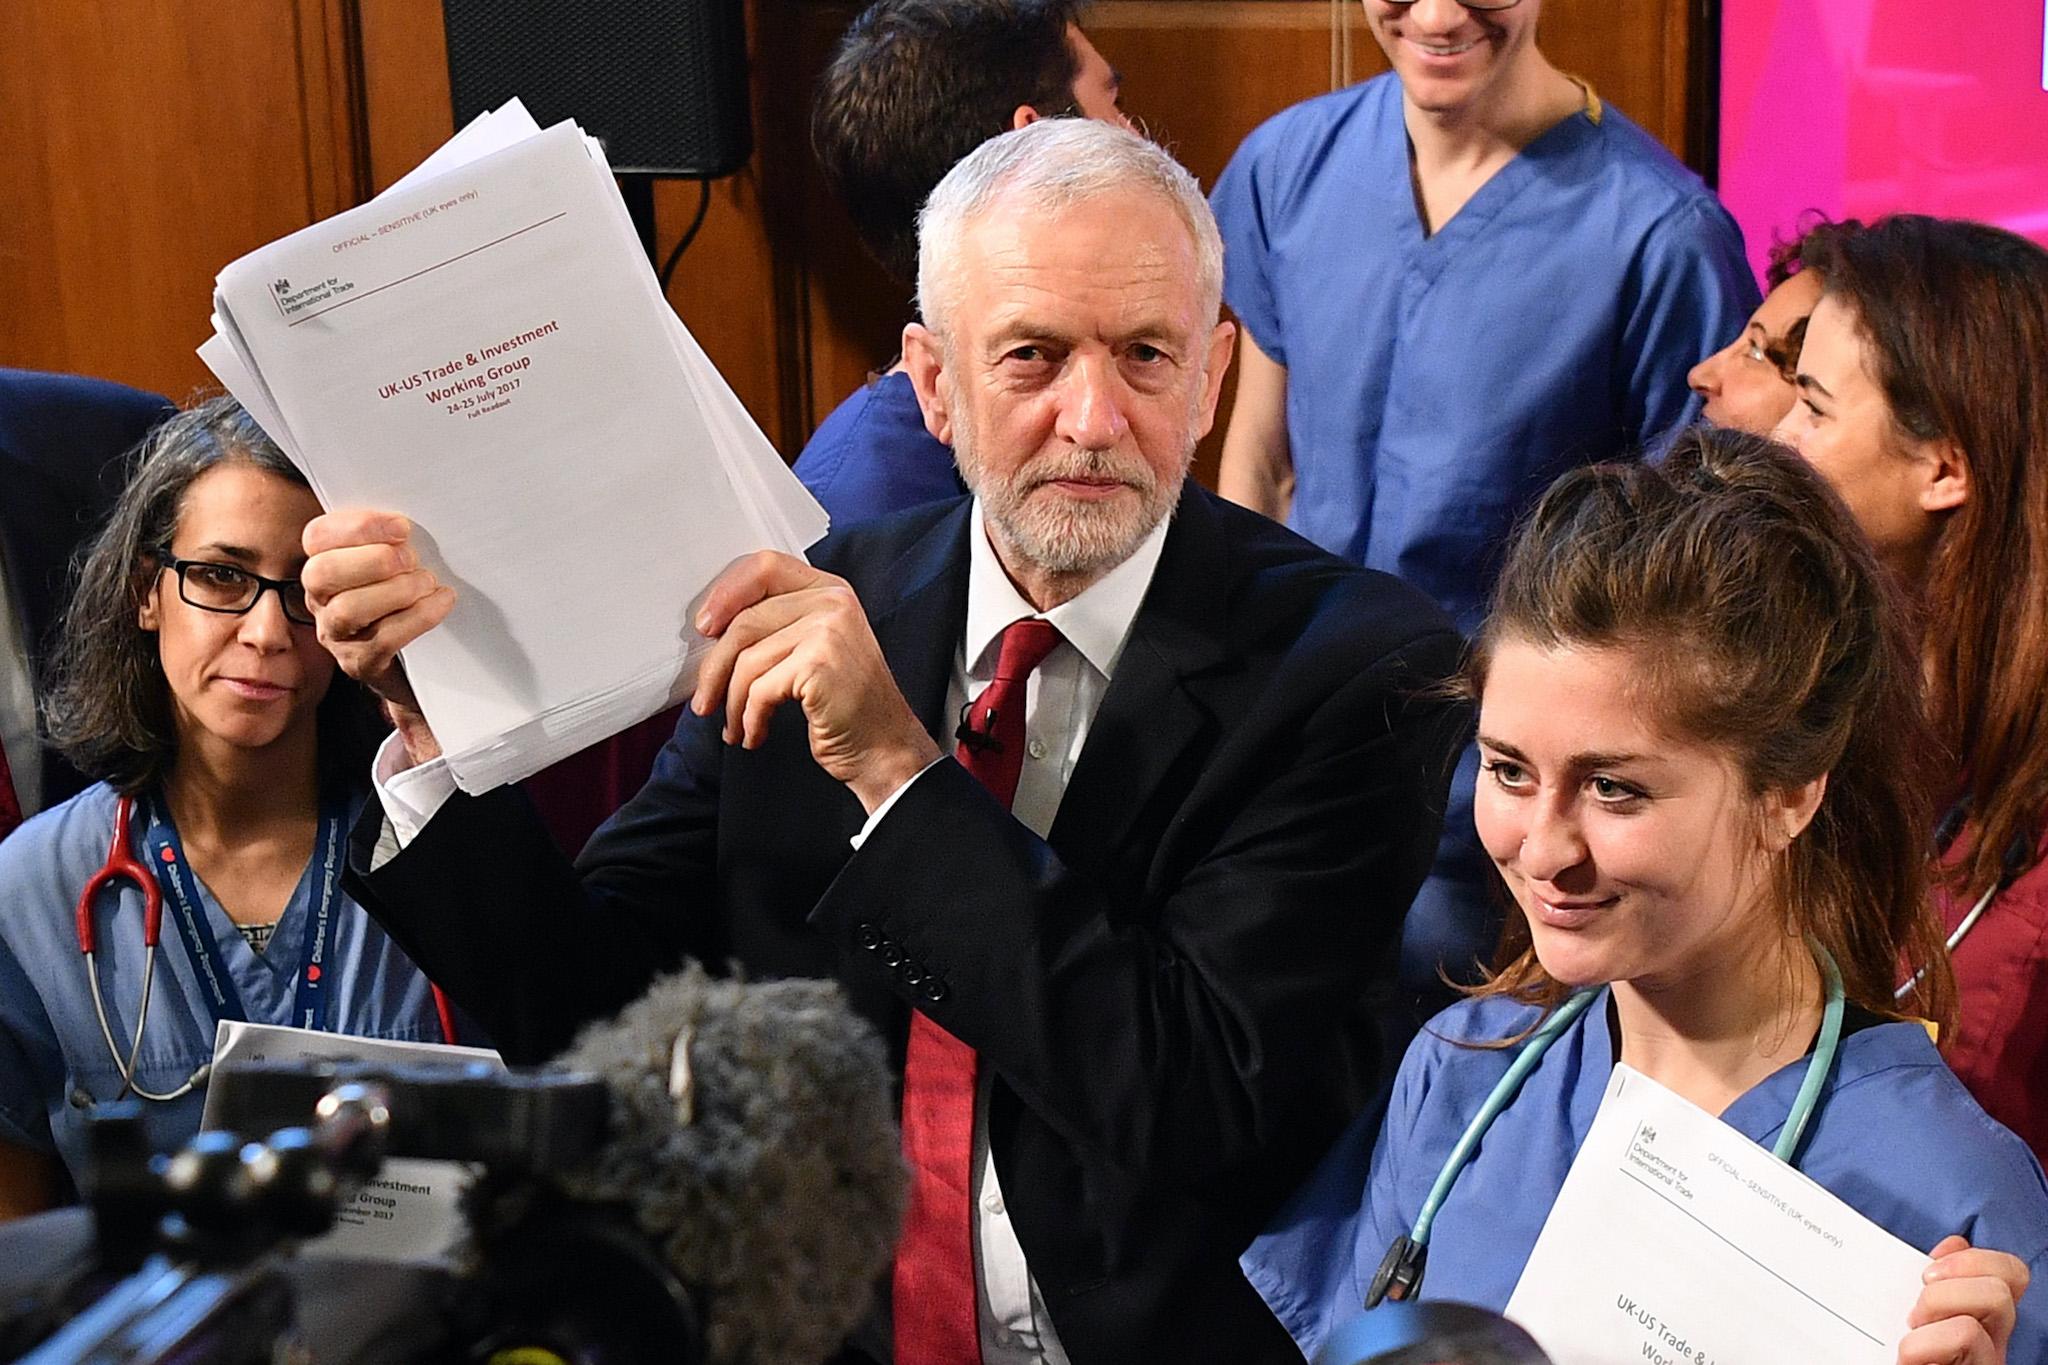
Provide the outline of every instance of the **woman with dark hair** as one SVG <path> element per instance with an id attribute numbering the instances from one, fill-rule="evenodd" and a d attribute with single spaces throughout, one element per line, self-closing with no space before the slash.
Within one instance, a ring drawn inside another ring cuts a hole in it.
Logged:
<path id="1" fill-rule="evenodd" d="M 1812 261 L 1833 242 L 1861 230 L 1857 221 L 1817 222 L 1798 237 L 1774 244 L 1766 274 L 1767 294 L 1736 338 L 1691 369 L 1687 384 L 1703 401 L 1701 416 L 1710 423 L 1760 435 L 1768 434 L 1789 411 L 1796 397 L 1794 379 L 1808 319 L 1821 295 L 1822 278 Z"/>
<path id="2" fill-rule="evenodd" d="M 1394 1084 L 1359 1207 L 1360 1134 L 1334 1154 L 1287 1224 L 1247 1253 L 1246 1273 L 1306 1349 L 1363 1304 L 1382 1255 L 1412 1234 L 1428 1248 L 1421 1296 L 1505 1308 L 1620 1062 L 1707 1111 L 1932 1259 L 1897 1353 L 1901 1365 L 2048 1359 L 2048 1315 L 2019 1305 L 2030 1272 L 2048 1268 L 2048 1181 L 2022 1142 L 1990 1120 L 1943 1063 L 1920 1020 L 1951 1018 L 1950 986 L 1925 885 L 1923 772 L 1929 747 L 1917 704 L 1917 675 L 1887 580 L 1828 487 L 1791 455 L 1757 436 L 1704 428 L 1683 433 L 1662 465 L 1597 466 L 1565 475 L 1546 494 L 1514 542 L 1464 679 L 1479 711 L 1478 834 L 1515 902 L 1491 976 L 1436 1019 L 1410 1048 Z M 1893 999 L 1898 961 L 1929 962 L 1902 1006 Z M 1496 1114 L 1462 1167 L 1451 1156 L 1481 1111 Z M 1518 1059 L 1531 1067 L 1517 1088 L 1507 1075 Z"/>
<path id="3" fill-rule="evenodd" d="M 196 1132 L 217 1025 L 228 1020 L 289 1024 L 391 1039 L 442 1041 L 452 1029 L 429 983 L 338 886 L 347 828 L 363 798 L 380 724 L 372 701 L 321 649 L 298 579 L 301 531 L 320 510 L 304 479 L 239 406 L 223 397 L 176 415 L 154 433 L 107 525 L 86 553 L 53 657 L 45 717 L 52 743 L 98 784 L 27 822 L 0 847 L 0 1217 L 55 1204 L 84 1176 L 87 1116 L 102 1102 L 142 1097 L 151 1143 L 161 1151 Z M 147 901 L 161 906 L 162 937 L 154 953 L 144 946 Z M 117 881 L 88 886 L 127 859 Z"/>
<path id="4" fill-rule="evenodd" d="M 1938 824 L 1936 894 L 1959 988 L 1960 1020 L 1942 1039 L 1945 1056 L 1986 1108 L 2048 1160 L 2048 389 L 2048 251 L 2011 233 L 1981 224 L 1902 215 L 1830 243 L 1808 262 L 1826 281 L 1798 364 L 1799 401 L 1776 431 L 1833 485 L 1911 597 L 1929 712 L 1948 765 L 1935 787 L 1947 814 Z"/>

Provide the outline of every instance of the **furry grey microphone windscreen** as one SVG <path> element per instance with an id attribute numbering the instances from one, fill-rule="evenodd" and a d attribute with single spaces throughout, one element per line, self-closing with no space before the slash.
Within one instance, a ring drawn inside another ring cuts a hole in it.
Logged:
<path id="1" fill-rule="evenodd" d="M 588 1175 L 565 1183 L 573 1195 L 626 1203 L 698 1302 L 711 1361 L 735 1365 L 811 1365 L 831 1355 L 869 1310 L 875 1287 L 888 1267 L 907 1199 L 891 1076 L 880 1039 L 831 982 L 800 980 L 754 983 L 715 979 L 694 965 L 661 980 L 616 1018 L 587 1027 L 557 1064 L 601 1076 L 613 1093 L 613 1132 L 600 1161 Z M 687 1033 L 687 1087 L 682 1101 L 674 1093 L 676 1043 Z"/>

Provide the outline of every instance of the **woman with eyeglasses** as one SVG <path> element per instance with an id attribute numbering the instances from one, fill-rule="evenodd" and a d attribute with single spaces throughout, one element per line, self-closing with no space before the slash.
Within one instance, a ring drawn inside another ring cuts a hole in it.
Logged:
<path id="1" fill-rule="evenodd" d="M 1277 518 L 1329 551 L 1398 576 L 1431 596 L 1468 633 L 1479 624 L 1500 547 L 1532 499 L 1564 470 L 1596 460 L 1629 458 L 1697 413 L 1687 371 L 1741 328 L 1760 298 L 1735 224 L 1710 191 L 1651 136 L 1546 57 L 1539 40 L 1546 0 L 1363 0 L 1365 18 L 1392 71 L 1284 110 L 1247 137 L 1211 194 L 1226 246 L 1226 298 L 1242 325 L 1236 397 L 1217 479 L 1224 496 Z M 1443 848 L 1404 928 L 1403 980 L 1422 994 L 1440 994 L 1439 969 L 1466 980 L 1489 949 L 1496 920 L 1466 795 L 1478 759 L 1468 750 L 1453 790 Z"/>
<path id="2" fill-rule="evenodd" d="M 444 1041 L 453 1027 L 429 982 L 339 886 L 346 832 L 363 798 L 381 723 L 370 696 L 343 676 L 319 644 L 298 580 L 303 525 L 321 510 L 302 476 L 238 404 L 221 397 L 172 417 L 149 440 L 108 523 L 84 556 L 53 656 L 44 715 L 51 742 L 98 784 L 30 820 L 0 845 L 0 1217 L 62 1203 L 86 1175 L 87 1118 L 103 1103 L 140 1096 L 152 1146 L 174 1147 L 197 1130 L 218 1023 L 238 1019 L 400 1040 Z M 146 948 L 147 904 L 161 906 L 157 951 Z"/>

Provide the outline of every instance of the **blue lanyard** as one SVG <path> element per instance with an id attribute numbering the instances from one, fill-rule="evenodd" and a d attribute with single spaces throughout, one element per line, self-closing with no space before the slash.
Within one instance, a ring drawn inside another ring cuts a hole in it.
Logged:
<path id="1" fill-rule="evenodd" d="M 144 801 L 148 822 L 144 839 L 146 859 L 166 896 L 168 913 L 194 966 L 215 1021 L 247 1022 L 248 1013 L 207 921 L 204 901 L 175 829 L 154 798 Z M 308 911 L 288 1022 L 300 1027 L 325 1031 L 328 1027 L 330 993 L 326 979 L 333 947 L 345 812 L 335 806 L 323 811 L 315 852 L 314 900 Z"/>

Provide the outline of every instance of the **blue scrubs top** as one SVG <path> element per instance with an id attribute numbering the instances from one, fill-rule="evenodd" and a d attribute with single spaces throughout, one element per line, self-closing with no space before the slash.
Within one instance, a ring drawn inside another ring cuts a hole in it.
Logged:
<path id="1" fill-rule="evenodd" d="M 956 470 L 951 447 L 935 439 L 926 428 L 909 375 L 899 371 L 879 376 L 844 400 L 817 429 L 792 468 L 797 477 L 828 512 L 834 529 L 922 504 L 958 497 L 966 491 Z"/>
<path id="2" fill-rule="evenodd" d="M 1894 1235 L 1925 1252 L 1951 1233 L 2026 1260 L 2038 1286 L 2048 1272 L 2048 1180 L 2024 1143 L 1988 1116 L 1943 1063 L 1923 1028 L 1911 1023 L 1885 1023 L 1846 1035 L 1797 1161 L 1800 1170 Z M 1464 1001 L 1441 1013 L 1410 1046 L 1384 1108 L 1360 1119 L 1242 1260 L 1246 1275 L 1310 1356 L 1335 1326 L 1360 1312 L 1366 1289 L 1392 1241 L 1409 1231 L 1446 1157 L 1516 1054 L 1516 1049 L 1476 1050 L 1447 1040 L 1500 1040 L 1531 1028 L 1541 1013 L 1533 1007 L 1496 998 Z M 1612 1072 L 1614 1045 L 1604 993 L 1548 1050 L 1513 1103 L 1497 1118 L 1437 1214 L 1421 1296 L 1504 1309 L 1599 1105 Z M 1786 1119 L 1807 1068 L 1803 1059 L 1779 1070 L 1732 1103 L 1722 1120 L 1768 1150 Z M 2048 1297 L 2025 1295 L 2008 1357 L 2015 1364 L 2048 1361 Z"/>
<path id="3" fill-rule="evenodd" d="M 123 1086 L 96 1021 L 74 923 L 78 892 L 105 861 L 117 806 L 114 789 L 100 783 L 30 820 L 0 845 L 0 1139 L 60 1157 L 77 1183 L 88 1168 L 86 1122 L 94 1104 L 114 1100 Z M 359 906 L 338 891 L 332 945 L 326 965 L 330 1027 L 338 1032 L 403 1041 L 443 1042 L 428 980 Z M 156 1093 L 175 1089 L 211 1057 L 216 1023 L 193 962 L 172 922 L 168 896 L 148 1017 L 137 1069 L 139 1083 Z M 200 891 L 212 936 L 252 1022 L 287 1024 L 317 882 L 311 860 L 264 953 L 256 953 L 202 885 Z M 96 906 L 96 961 L 111 1028 L 124 1049 L 133 1036 L 143 966 L 141 893 L 124 880 L 117 896 L 101 895 Z M 204 1086 L 175 1102 L 143 1104 L 149 1142 L 155 1150 L 174 1149 L 198 1130 Z M 131 851 L 141 858 L 144 826 L 139 810 L 130 830 Z"/>
<path id="4" fill-rule="evenodd" d="M 1695 415 L 1686 372 L 1740 331 L 1760 297 L 1735 223 L 1699 179 L 1612 107 L 1570 116 L 1532 142 L 1433 235 L 1425 236 L 1414 198 L 1400 82 L 1391 74 L 1285 109 L 1245 140 L 1211 195 L 1226 244 L 1226 298 L 1266 354 L 1288 368 L 1287 420 L 1297 482 L 1290 525 L 1329 551 L 1398 576 L 1428 593 L 1469 633 L 1480 623 L 1497 556 L 1518 516 L 1560 473 L 1580 463 L 1624 456 Z"/>
<path id="5" fill-rule="evenodd" d="M 1500 558 L 1516 520 L 1561 473 L 1584 462 L 1626 457 L 1697 414 L 1686 373 L 1740 332 L 1760 297 L 1735 223 L 1699 179 L 1611 106 L 1565 118 L 1503 167 L 1436 234 L 1425 236 L 1414 198 L 1400 82 L 1391 74 L 1286 109 L 1246 138 L 1211 194 L 1226 246 L 1226 299 L 1264 352 L 1287 368 L 1287 426 L 1296 480 L 1289 525 L 1331 552 L 1400 577 L 1428 594 L 1470 635 L 1480 624 Z M 1478 751 L 1468 747 L 1453 781 L 1438 858 L 1404 925 L 1400 980 L 1431 1009 L 1449 1001 L 1438 967 L 1466 980 L 1491 953 L 1499 924 L 1493 872 L 1477 842 L 1471 812 Z"/>

